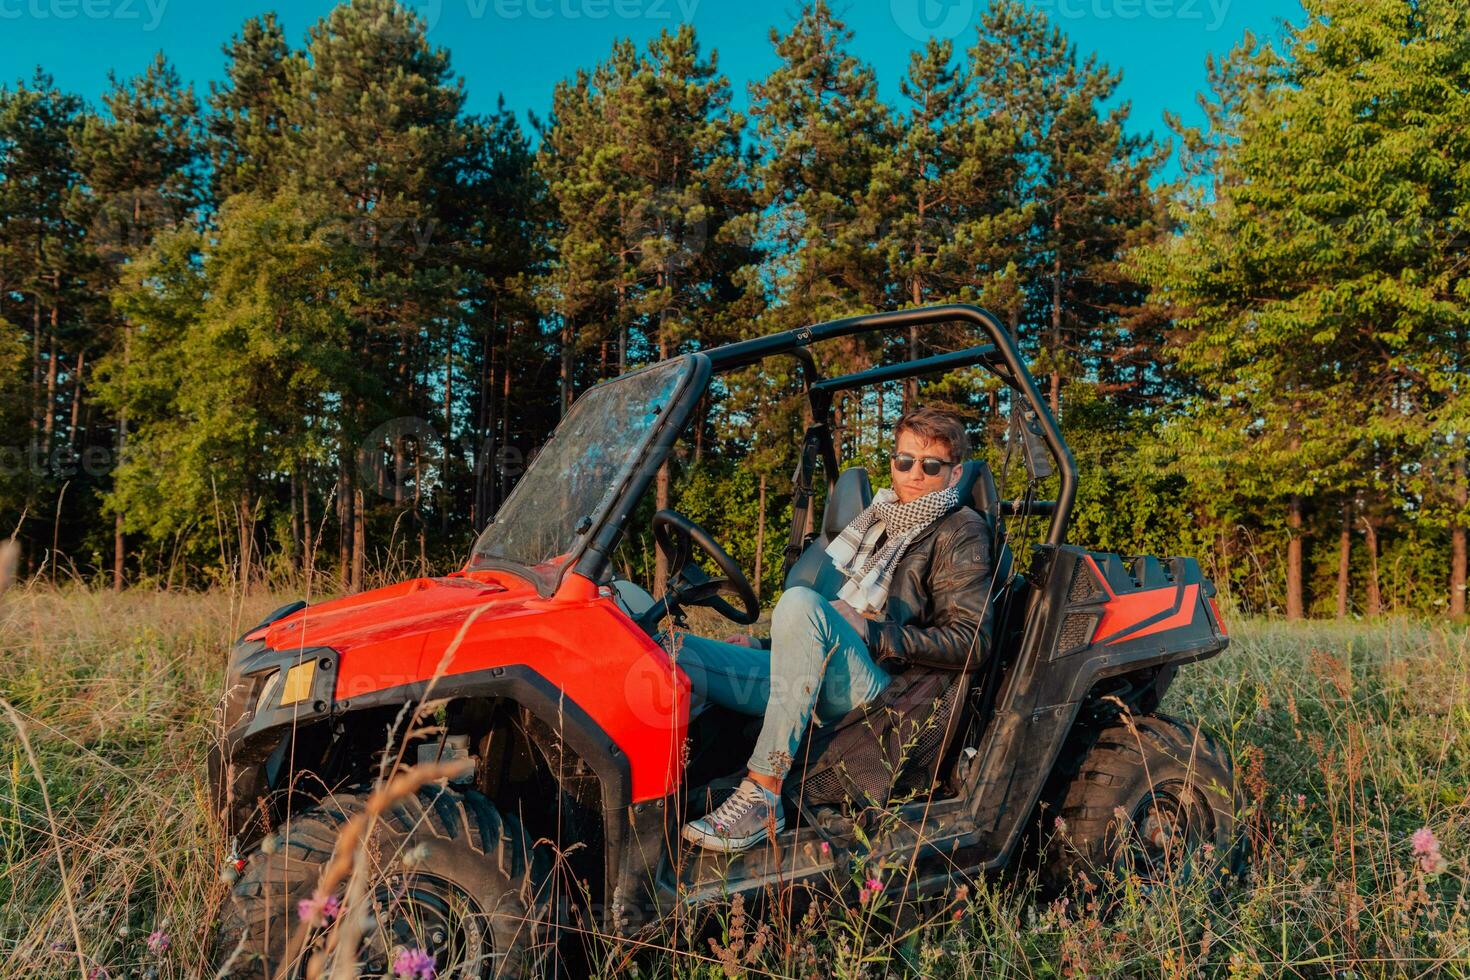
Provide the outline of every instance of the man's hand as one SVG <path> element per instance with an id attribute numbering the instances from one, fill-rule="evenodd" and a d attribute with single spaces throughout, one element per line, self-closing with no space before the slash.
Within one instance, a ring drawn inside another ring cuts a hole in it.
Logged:
<path id="1" fill-rule="evenodd" d="M 743 646 L 755 649 L 762 649 L 761 644 L 755 637 L 747 635 L 733 635 L 726 638 L 725 642 L 732 645 Z"/>
<path id="2" fill-rule="evenodd" d="M 866 642 L 868 626 L 868 621 L 858 611 L 842 599 L 835 599 L 830 603 L 833 607 L 842 617 L 858 634 Z"/>

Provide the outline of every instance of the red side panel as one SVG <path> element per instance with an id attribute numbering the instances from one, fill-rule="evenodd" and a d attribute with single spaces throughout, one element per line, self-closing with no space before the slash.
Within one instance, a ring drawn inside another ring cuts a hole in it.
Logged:
<path id="1" fill-rule="evenodd" d="M 1190 625 L 1198 607 L 1200 584 L 1180 584 L 1118 595 L 1108 584 L 1106 577 L 1090 556 L 1085 559 L 1109 597 L 1093 638 L 1094 643 L 1115 644 Z"/>

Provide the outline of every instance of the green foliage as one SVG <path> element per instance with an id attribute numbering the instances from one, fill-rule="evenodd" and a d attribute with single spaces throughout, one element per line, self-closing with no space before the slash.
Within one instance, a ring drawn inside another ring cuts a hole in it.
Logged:
<path id="1" fill-rule="evenodd" d="M 130 454 L 117 473 L 113 506 L 128 517 L 127 530 L 146 531 L 153 539 L 178 541 L 183 534 L 199 558 L 217 546 L 217 528 L 199 518 L 223 509 L 234 512 L 229 525 L 251 527 L 260 517 L 261 476 L 322 460 L 334 431 L 328 406 L 351 389 L 355 367 L 344 350 L 359 277 L 356 254 L 343 246 L 319 212 L 303 199 L 286 193 L 269 202 L 243 194 L 229 200 L 209 235 L 186 231 L 163 236 L 145 260 L 131 266 L 117 305 L 137 331 L 127 361 L 114 364 L 101 391 L 104 403 L 132 406 L 134 423 Z"/>
<path id="2" fill-rule="evenodd" d="M 730 81 L 691 27 L 609 46 L 605 59 L 559 84 L 535 147 L 508 107 L 470 116 L 464 86 L 415 13 L 395 0 L 350 0 L 333 8 L 295 45 L 272 14 L 248 19 L 224 47 L 225 73 L 201 104 L 161 54 L 138 78 L 117 79 L 94 110 L 39 75 L 0 92 L 0 405 L 22 464 L 0 476 L 0 529 L 19 522 L 28 567 L 71 561 L 83 575 L 116 568 L 118 580 L 200 582 L 244 567 L 305 576 L 323 570 L 360 589 L 376 563 L 423 570 L 457 564 L 572 399 L 589 385 L 661 357 L 852 312 L 946 302 L 984 303 L 1010 328 L 1071 440 L 1082 474 L 1072 541 L 1099 548 L 1197 555 L 1240 606 L 1326 615 L 1408 608 L 1461 613 L 1470 489 L 1467 472 L 1465 188 L 1470 186 L 1470 45 L 1462 3 L 1314 0 L 1273 47 L 1250 38 L 1210 68 L 1204 128 L 1177 127 L 1188 183 L 1169 187 L 1158 176 L 1168 148 L 1132 123 L 1114 70 L 1085 54 L 1040 10 L 1007 0 L 987 5 L 968 44 L 924 43 L 892 87 L 852 52 L 852 33 L 826 0 L 808 2 L 771 33 L 774 67 L 750 86 L 749 113 L 735 112 Z M 661 506 L 682 495 L 754 561 L 752 495 L 766 479 L 767 551 L 783 547 L 798 437 L 809 420 L 797 365 L 776 360 L 717 379 L 651 496 Z M 918 402 L 955 407 L 988 442 L 1002 433 L 1011 399 L 978 370 L 839 398 L 832 420 L 843 461 L 880 471 L 895 417 Z M 975 344 L 967 330 L 947 327 L 816 349 L 823 372 L 854 370 Z"/>

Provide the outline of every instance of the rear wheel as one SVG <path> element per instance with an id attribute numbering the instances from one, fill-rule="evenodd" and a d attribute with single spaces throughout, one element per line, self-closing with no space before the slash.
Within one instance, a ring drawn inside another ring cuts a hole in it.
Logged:
<path id="1" fill-rule="evenodd" d="M 534 977 L 549 948 L 543 925 L 546 915 L 544 865 L 515 816 L 500 813 L 480 792 L 430 787 L 389 807 L 375 825 L 372 839 L 363 852 L 373 864 L 371 921 L 358 952 L 357 976 L 387 976 L 400 956 L 420 953 L 432 957 L 437 977 Z M 290 956 L 288 977 L 305 976 L 305 963 L 321 944 L 319 928 L 288 946 L 288 937 L 303 926 L 297 904 L 313 897 L 342 827 L 363 809 L 367 792 L 338 795 L 292 818 L 288 828 L 251 852 L 224 914 L 218 940 L 217 963 L 233 977 L 274 977 Z"/>
<path id="2" fill-rule="evenodd" d="M 1080 768 L 1068 786 L 1055 825 L 1042 829 L 1049 834 L 1042 863 L 1043 883 L 1060 891 L 1082 878 L 1103 885 L 1133 876 L 1146 888 L 1185 883 L 1203 874 L 1214 876 L 1241 871 L 1245 853 L 1237 829 L 1238 801 L 1230 758 L 1217 741 L 1197 727 L 1163 715 L 1139 715 L 1105 729 L 1084 758 Z"/>

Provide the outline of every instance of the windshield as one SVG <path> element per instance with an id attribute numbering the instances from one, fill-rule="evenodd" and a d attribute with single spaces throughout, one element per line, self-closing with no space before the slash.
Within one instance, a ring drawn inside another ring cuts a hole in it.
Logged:
<path id="1" fill-rule="evenodd" d="M 660 416 L 692 368 L 688 357 L 658 364 L 588 390 L 575 403 L 475 544 L 471 559 L 471 567 L 497 560 L 538 567 L 539 578 L 556 572 L 573 557 L 641 459 Z"/>

